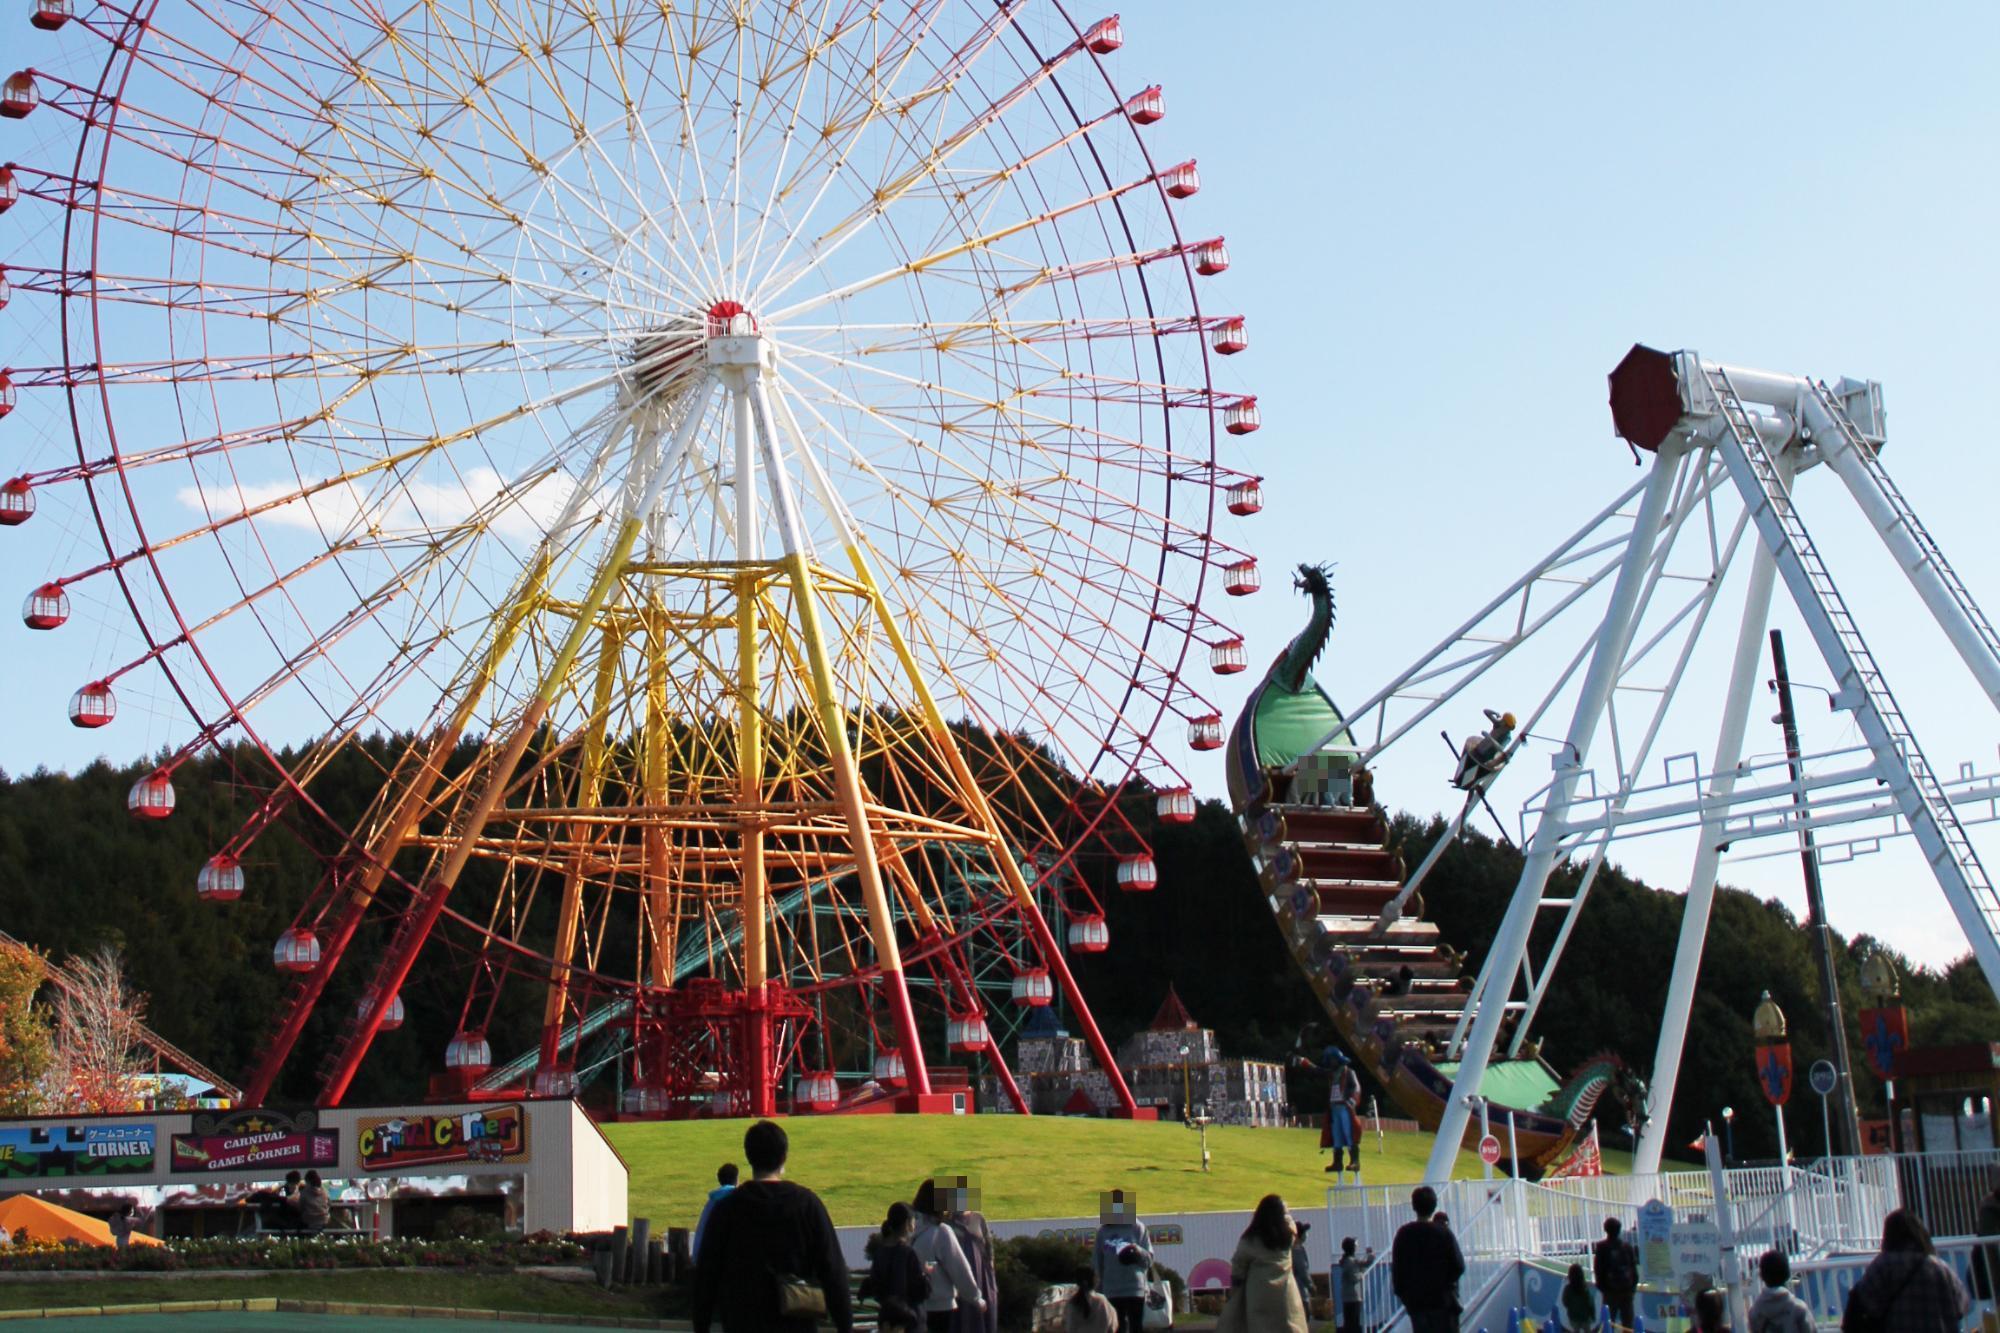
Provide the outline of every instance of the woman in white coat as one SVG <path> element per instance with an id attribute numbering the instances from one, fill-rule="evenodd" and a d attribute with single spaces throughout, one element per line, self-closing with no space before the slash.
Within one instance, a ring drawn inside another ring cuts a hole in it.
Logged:
<path id="1" fill-rule="evenodd" d="M 1270 1195 L 1261 1200 L 1231 1259 L 1231 1291 L 1216 1327 L 1220 1333 L 1308 1333 L 1307 1313 L 1293 1271 L 1293 1264 L 1302 1251 L 1294 1247 L 1296 1227 L 1281 1196 Z"/>

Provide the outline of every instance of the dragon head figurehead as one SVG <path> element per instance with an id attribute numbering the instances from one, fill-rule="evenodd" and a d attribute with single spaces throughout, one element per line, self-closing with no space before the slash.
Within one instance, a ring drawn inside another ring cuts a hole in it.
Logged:
<path id="1" fill-rule="evenodd" d="M 1620 1105 L 1627 1125 L 1636 1132 L 1645 1122 L 1648 1090 L 1644 1079 L 1615 1053 L 1605 1050 L 1583 1062 L 1562 1086 L 1540 1109 L 1545 1113 L 1563 1117 L 1575 1130 L 1581 1130 L 1602 1097 L 1608 1094 Z"/>
<path id="2" fill-rule="evenodd" d="M 1330 582 L 1330 565 L 1300 563 L 1292 586 L 1310 599 L 1312 609 L 1305 627 L 1290 641 L 1273 666 L 1269 676 L 1270 682 L 1291 693 L 1300 693 L 1310 686 L 1310 668 L 1324 650 L 1329 640 L 1334 618 L 1334 605 Z"/>

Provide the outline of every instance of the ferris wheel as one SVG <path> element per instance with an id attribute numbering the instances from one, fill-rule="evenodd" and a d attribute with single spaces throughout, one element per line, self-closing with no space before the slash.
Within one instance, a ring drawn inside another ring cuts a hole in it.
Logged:
<path id="1" fill-rule="evenodd" d="M 1153 885 L 1133 792 L 1169 821 L 1194 817 L 1183 764 L 1222 739 L 1199 678 L 1243 668 L 1243 645 L 1214 607 L 1258 588 L 1257 564 L 1216 529 L 1261 507 L 1256 476 L 1230 466 L 1229 444 L 1259 426 L 1256 399 L 1215 386 L 1216 359 L 1247 348 L 1243 319 L 1202 313 L 1202 281 L 1229 266 L 1224 240 L 1180 228 L 1199 172 L 1148 147 L 1164 93 L 1113 86 L 1121 21 L 970 0 L 756 4 L 181 3 L 38 0 L 41 58 L 0 85 L 0 111 L 34 149 L 0 170 L 9 333 L 0 401 L 10 456 L 34 462 L 0 487 L 0 525 L 24 525 L 28 628 L 53 632 L 87 608 L 100 633 L 74 645 L 76 726 L 112 724 L 126 688 L 158 680 L 183 719 L 168 758 L 130 794 L 135 816 L 167 817 L 180 764 L 225 744 L 264 798 L 189 881 L 218 902 L 256 893 L 256 841 L 281 822 L 304 823 L 338 848 L 273 957 L 295 980 L 246 1088 L 268 1094 L 315 1009 L 341 1005 L 344 1030 L 319 1070 L 320 1097 L 338 1103 L 377 1035 L 400 1024 L 409 978 L 450 975 L 462 1000 L 438 1092 L 570 1091 L 597 1035 L 616 1031 L 629 1110 L 662 1114 L 831 1107 L 842 1040 L 864 1034 L 878 1080 L 934 1106 L 925 1048 L 981 1055 L 1012 1091 L 985 1009 L 994 974 L 1024 1010 L 1064 995 L 1128 1114 L 1134 1107 L 1062 957 L 1109 942 L 1077 861 L 1109 850 L 1122 888 Z M 380 793 L 361 819 L 336 815 L 314 782 L 359 755 L 379 768 Z"/>

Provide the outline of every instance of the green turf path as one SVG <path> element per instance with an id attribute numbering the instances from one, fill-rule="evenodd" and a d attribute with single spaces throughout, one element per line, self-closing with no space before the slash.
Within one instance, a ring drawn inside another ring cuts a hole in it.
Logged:
<path id="1" fill-rule="evenodd" d="M 919 1180 L 933 1173 L 978 1175 L 983 1191 L 983 1210 L 994 1219 L 1095 1216 L 1099 1190 L 1137 1188 L 1143 1214 L 1249 1209 L 1266 1193 L 1277 1192 L 1299 1207 L 1318 1204 L 1329 1181 L 1315 1131 L 1219 1127 L 1209 1130 L 1212 1170 L 1200 1172 L 1198 1135 L 1178 1124 L 1053 1117 L 896 1117 L 864 1115 L 797 1118 L 784 1121 L 793 1145 L 788 1175 L 820 1193 L 837 1224 L 876 1224 L 892 1200 L 909 1199 Z M 604 1129 L 629 1166 L 631 1215 L 650 1218 L 655 1229 L 693 1224 L 721 1162 L 742 1160 L 743 1120 L 606 1124 Z M 1364 1181 L 1383 1184 L 1420 1181 L 1432 1139 L 1424 1134 L 1388 1134 L 1383 1149 L 1371 1134 L 1364 1149 Z M 1475 1155 L 1461 1152 L 1457 1175 L 1475 1176 L 1482 1170 Z"/>
<path id="2" fill-rule="evenodd" d="M 27 1325 L 40 1333 L 105 1333 L 110 1328 L 122 1333 L 377 1333 L 387 1327 L 403 1333 L 465 1333 L 468 1328 L 506 1327 L 534 1333 L 585 1333 L 584 1326 L 534 1323 L 505 1324 L 506 1312 L 496 1312 L 493 1318 L 471 1322 L 459 1319 L 431 1319 L 381 1315 L 335 1315 L 264 1311 L 210 1313 L 118 1313 L 114 1324 L 106 1324 L 103 1316 L 88 1315 L 37 1320 Z M 602 1333 L 601 1326 L 592 1326 L 589 1333 Z"/>

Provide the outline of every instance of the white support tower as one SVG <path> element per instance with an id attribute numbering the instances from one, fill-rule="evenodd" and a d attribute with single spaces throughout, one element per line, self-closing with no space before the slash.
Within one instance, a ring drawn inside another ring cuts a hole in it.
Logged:
<path id="1" fill-rule="evenodd" d="M 1792 854 L 1801 819 L 1828 834 L 1822 860 L 1847 859 L 1904 834 L 1914 837 L 1996 995 L 2000 995 L 2000 901 L 1965 828 L 2000 818 L 2000 779 L 1964 768 L 1949 782 L 1935 772 L 1794 500 L 1797 480 L 1821 461 L 1839 478 L 1979 686 L 2000 711 L 2000 638 L 1882 463 L 1886 433 L 1880 386 L 1750 371 L 1636 345 L 1609 377 L 1616 432 L 1651 457 L 1649 473 L 1358 709 L 1344 732 L 1370 762 L 1436 714 L 1462 720 L 1480 700 L 1467 693 L 1532 638 L 1564 636 L 1544 693 L 1526 713 L 1525 738 L 1552 708 L 1569 713 L 1547 783 L 1520 801 L 1525 866 L 1446 1055 L 1460 1060 L 1428 1171 L 1434 1180 L 1448 1177 L 1490 1061 L 1520 1054 L 1591 887 L 1617 839 L 1699 830 L 1635 1169 L 1658 1170 L 1723 851 L 1748 858 L 1762 842 Z M 1777 587 L 1790 595 L 1863 745 L 1808 757 L 1797 780 L 1781 761 L 1745 756 L 1746 727 Z M 1727 682 L 1686 679 L 1729 572 L 1740 557 L 1748 563 Z M 1666 756 L 1663 781 L 1645 775 L 1675 698 L 1719 701 L 1713 754 Z M 1569 888 L 1550 893 L 1550 872 L 1566 858 L 1582 866 Z M 1609 749 L 1604 782 L 1590 765 L 1600 745 Z M 1534 930 L 1543 913 L 1560 913 L 1554 932 Z"/>

